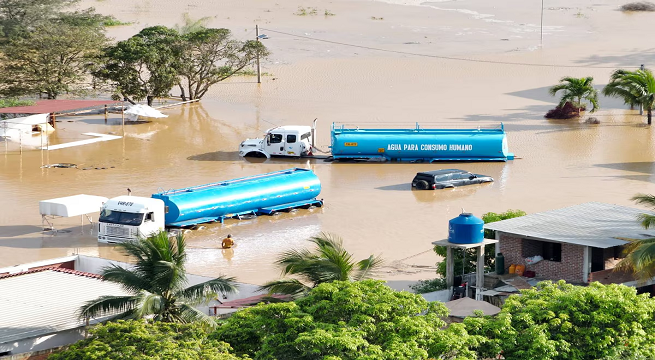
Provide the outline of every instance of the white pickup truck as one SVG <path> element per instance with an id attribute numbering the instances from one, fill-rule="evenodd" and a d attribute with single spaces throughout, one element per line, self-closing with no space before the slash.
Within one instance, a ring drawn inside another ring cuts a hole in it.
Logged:
<path id="1" fill-rule="evenodd" d="M 312 156 L 312 150 L 315 144 L 316 120 L 314 120 L 313 126 L 281 126 L 267 130 L 264 138 L 247 139 L 239 144 L 239 155 L 243 157 L 264 157 L 269 158 L 273 156 L 288 156 L 293 157 Z"/>

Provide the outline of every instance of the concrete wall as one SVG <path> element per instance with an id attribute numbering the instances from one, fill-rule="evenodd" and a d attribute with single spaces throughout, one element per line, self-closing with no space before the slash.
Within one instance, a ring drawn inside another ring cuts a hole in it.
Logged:
<path id="1" fill-rule="evenodd" d="M 552 280 L 558 280 L 562 279 L 574 283 L 583 283 L 588 279 L 583 279 L 583 270 L 584 262 L 583 257 L 584 247 L 582 246 L 562 243 L 561 247 L 562 251 L 561 262 L 543 260 L 536 264 L 529 265 L 525 262 L 525 258 L 536 255 L 536 243 L 532 240 L 524 241 L 523 238 L 509 234 L 500 233 L 500 251 L 504 255 L 506 269 L 512 264 L 526 265 L 526 270 L 531 270 L 535 272 L 537 277 Z"/>
<path id="2" fill-rule="evenodd" d="M 6 357 L 11 359 L 16 359 L 19 357 L 13 357 L 14 355 L 32 352 L 37 352 L 58 347 L 76 342 L 83 339 L 83 327 L 70 330 L 62 331 L 57 333 L 33 338 L 22 339 L 16 342 L 0 344 L 0 352 L 11 351 L 11 357 Z M 5 357 L 0 357 L 0 359 L 4 360 Z M 22 357 L 26 359 L 30 357 Z"/>

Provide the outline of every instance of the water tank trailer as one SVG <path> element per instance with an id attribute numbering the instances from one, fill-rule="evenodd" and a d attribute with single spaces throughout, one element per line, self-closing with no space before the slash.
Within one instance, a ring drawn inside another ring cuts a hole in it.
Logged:
<path id="1" fill-rule="evenodd" d="M 343 125 L 339 126 L 333 124 L 331 133 L 332 143 L 332 155 L 335 160 L 344 159 L 370 159 L 392 161 L 426 162 L 441 161 L 505 161 L 514 159 L 514 154 L 509 152 L 506 134 L 502 122 L 499 128 L 489 129 L 423 129 L 417 123 L 415 129 L 373 129 L 347 128 Z"/>
<path id="2" fill-rule="evenodd" d="M 99 222 L 98 242 L 121 242 L 130 240 L 172 227 L 185 227 L 205 223 L 214 222 L 245 215 L 271 215 L 277 212 L 298 208 L 321 207 L 324 201 L 315 198 L 320 194 L 321 186 L 319 179 L 311 170 L 296 168 L 268 173 L 192 187 L 166 191 L 154 194 L 149 198 L 134 196 L 121 196 L 108 200 L 102 207 Z"/>
<path id="3" fill-rule="evenodd" d="M 509 152 L 506 134 L 502 122 L 499 128 L 489 129 L 423 129 L 417 123 L 414 129 L 371 129 L 347 128 L 343 125 L 337 125 L 333 123 L 331 131 L 331 154 L 334 160 L 408 161 L 414 162 L 453 161 L 505 161 L 514 159 L 514 154 Z M 313 126 L 282 126 L 267 130 L 263 138 L 247 139 L 239 145 L 239 156 L 269 157 L 314 157 L 312 150 L 316 149 L 315 143 L 316 131 L 316 119 Z"/>

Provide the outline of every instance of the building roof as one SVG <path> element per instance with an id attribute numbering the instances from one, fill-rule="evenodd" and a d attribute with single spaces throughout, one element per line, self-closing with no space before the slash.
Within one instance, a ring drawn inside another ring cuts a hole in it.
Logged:
<path id="1" fill-rule="evenodd" d="M 596 202 L 591 202 L 558 209 L 532 214 L 516 218 L 485 224 L 483 228 L 505 233 L 550 241 L 602 248 L 608 248 L 625 244 L 629 242 L 621 239 L 641 239 L 655 237 L 655 231 L 644 229 L 637 219 L 638 215 L 645 213 L 654 214 L 650 212 L 639 209 L 616 205 Z"/>
<path id="2" fill-rule="evenodd" d="M 38 269 L 15 274 L 7 275 L 0 278 L 0 338 L 0 344 L 36 337 L 71 329 L 77 328 L 85 324 L 78 319 L 78 310 L 86 301 L 91 300 L 103 295 L 114 295 L 118 296 L 129 295 L 119 284 L 105 281 L 86 273 L 65 269 Z"/>
<path id="3" fill-rule="evenodd" d="M 464 318 L 464 317 L 473 316 L 475 310 L 480 310 L 486 315 L 495 315 L 499 313 L 501 309 L 487 302 L 474 300 L 468 297 L 464 297 L 459 299 L 453 300 L 443 304 L 450 310 L 449 316 Z"/>
<path id="4" fill-rule="evenodd" d="M 0 113 L 23 114 L 33 114 L 56 113 L 68 112 L 84 110 L 106 105 L 120 104 L 120 101 L 110 100 L 38 100 L 35 105 L 23 106 L 0 108 Z"/>

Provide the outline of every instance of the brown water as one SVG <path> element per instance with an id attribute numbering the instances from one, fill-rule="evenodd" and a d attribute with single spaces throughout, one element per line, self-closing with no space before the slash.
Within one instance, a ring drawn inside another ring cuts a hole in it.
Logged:
<path id="1" fill-rule="evenodd" d="M 549 121 L 542 116 L 556 101 L 546 92 L 561 76 L 594 76 L 600 85 L 606 82 L 611 69 L 536 67 L 460 62 L 357 50 L 303 40 L 286 39 L 275 42 L 273 36 L 267 42 L 275 54 L 264 66 L 273 76 L 265 76 L 260 86 L 250 77 L 240 77 L 216 86 L 202 103 L 164 109 L 170 117 L 143 124 L 127 125 L 122 139 L 54 151 L 27 150 L 20 154 L 15 144 L 7 144 L 8 151 L 0 153 L 0 267 L 78 252 L 116 259 L 121 258 L 112 245 L 99 245 L 89 225 L 80 228 L 80 219 L 59 219 L 54 223 L 65 232 L 41 232 L 38 201 L 82 193 L 111 197 L 124 194 L 129 186 L 135 195 L 148 196 L 159 189 L 178 188 L 298 166 L 313 169 L 322 181 L 324 208 L 249 220 L 231 220 L 189 233 L 191 272 L 210 275 L 227 274 L 246 282 L 261 283 L 278 276 L 272 262 L 281 251 L 306 245 L 305 239 L 322 231 L 341 234 L 348 249 L 360 258 L 379 253 L 392 265 L 384 270 L 383 277 L 390 280 L 429 278 L 433 271 L 404 265 L 430 266 L 436 261 L 430 242 L 447 237 L 447 222 L 463 209 L 478 215 L 518 208 L 532 213 L 594 200 L 631 206 L 630 197 L 639 192 L 655 193 L 653 130 L 641 124 L 646 120 L 613 99 L 601 98 L 600 125 L 586 125 L 575 120 Z M 614 2 L 591 6 L 584 1 L 576 1 L 589 18 L 572 17 L 574 10 L 549 10 L 558 14 L 562 32 L 553 32 L 545 40 L 559 45 L 533 51 L 506 52 L 507 41 L 488 41 L 484 32 L 467 35 L 456 45 L 457 31 L 477 25 L 481 31 L 515 33 L 507 23 L 483 22 L 467 13 L 357 1 L 334 2 L 335 17 L 301 18 L 290 14 L 297 6 L 288 6 L 284 17 L 267 19 L 269 27 L 283 27 L 288 31 L 338 38 L 349 29 L 362 31 L 345 35 L 348 42 L 368 43 L 406 51 L 408 44 L 386 44 L 383 38 L 400 39 L 416 33 L 416 25 L 426 32 L 443 36 L 453 54 L 497 61 L 597 65 L 610 66 L 653 62 L 653 51 L 642 51 L 634 34 L 646 29 L 613 9 Z M 364 126 L 412 127 L 415 121 L 427 126 L 472 127 L 505 124 L 511 149 L 520 159 L 504 163 L 402 164 L 343 164 L 309 160 L 248 161 L 237 157 L 236 148 L 244 138 L 258 136 L 273 125 L 310 124 L 314 118 L 319 118 L 318 143 L 327 148 L 332 121 Z M 411 191 L 409 184 L 415 172 L 440 168 L 461 168 L 495 177 L 493 184 L 440 191 Z M 64 117 L 50 138 L 52 144 L 83 139 L 82 132 L 123 133 L 118 115 L 112 115 L 107 125 L 101 116 Z M 180 4 L 166 0 L 161 11 L 144 0 L 135 28 L 160 22 L 169 25 L 179 21 Z M 226 21 L 235 30 L 259 16 L 270 16 L 262 2 L 234 6 L 232 18 Z M 43 169 L 40 165 L 63 162 L 107 169 Z M 238 244 L 232 253 L 218 250 L 219 241 L 230 232 Z M 497 16 L 516 20 L 525 15 L 523 9 L 500 11 Z M 186 2 L 191 12 L 201 13 L 211 2 Z M 91 4 L 108 13 L 119 2 L 109 0 Z M 538 44 L 538 33 L 529 32 L 516 42 Z M 440 53 L 436 45 L 421 43 L 415 48 L 425 53 Z M 463 3 L 485 15 L 491 10 L 481 2 Z M 369 28 L 362 23 L 375 14 L 386 17 Z M 116 37 L 127 36 L 136 30 L 131 27 L 113 30 Z M 118 6 L 114 12 L 120 18 L 132 13 Z M 608 29 L 598 25 L 611 20 Z M 404 23 L 411 23 L 415 28 L 400 27 Z M 434 5 L 445 9 L 447 2 Z"/>

